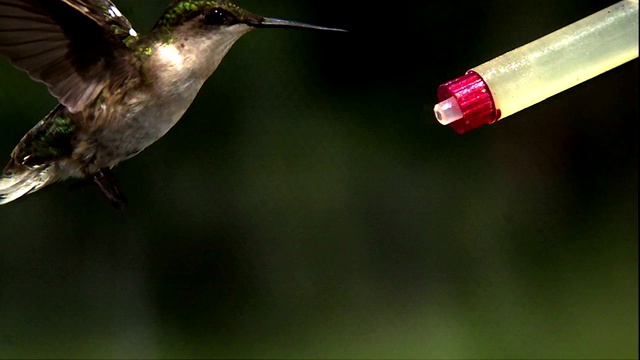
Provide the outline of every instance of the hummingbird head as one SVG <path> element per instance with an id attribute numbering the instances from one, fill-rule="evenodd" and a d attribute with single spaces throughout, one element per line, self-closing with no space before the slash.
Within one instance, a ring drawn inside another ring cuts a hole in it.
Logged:
<path id="1" fill-rule="evenodd" d="M 241 36 L 256 28 L 290 28 L 335 31 L 345 31 L 339 29 L 316 26 L 298 22 L 259 16 L 239 7 L 228 0 L 174 0 L 166 10 L 154 27 L 153 31 L 156 42 L 152 51 L 150 65 L 165 69 L 162 76 L 171 83 L 186 83 L 185 76 L 197 78 L 203 80 L 211 75 L 232 46 Z"/>
<path id="2" fill-rule="evenodd" d="M 222 31 L 225 29 L 235 27 L 242 29 L 241 33 L 245 33 L 255 28 L 289 28 L 306 29 L 344 32 L 345 30 L 312 25 L 299 22 L 265 17 L 258 15 L 252 13 L 239 7 L 228 0 L 174 0 L 166 10 L 154 28 L 158 28 L 173 29 L 182 26 L 189 26 L 193 29 L 199 29 L 205 31 Z"/>

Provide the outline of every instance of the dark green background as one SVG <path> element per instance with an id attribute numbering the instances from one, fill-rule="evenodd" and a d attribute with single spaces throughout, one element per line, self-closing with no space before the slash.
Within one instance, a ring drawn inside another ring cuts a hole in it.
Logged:
<path id="1" fill-rule="evenodd" d="M 0 208 L 0 357 L 304 357 L 451 358 L 492 357 L 617 358 L 638 356 L 638 65 L 637 59 L 510 117 L 462 136 L 436 122 L 432 113 L 437 86 L 490 59 L 610 5 L 613 1 L 338 2 L 241 0 L 238 4 L 260 14 L 349 29 L 348 34 L 284 30 L 258 30 L 240 39 L 179 124 L 160 141 L 115 170 L 131 204 L 124 213 L 112 210 L 95 189 L 69 193 L 70 182 L 57 184 Z M 57 103 L 44 88 L 0 58 L 0 153 L 6 160 L 20 137 Z M 168 1 L 118 0 L 118 5 L 140 32 L 147 32 Z"/>

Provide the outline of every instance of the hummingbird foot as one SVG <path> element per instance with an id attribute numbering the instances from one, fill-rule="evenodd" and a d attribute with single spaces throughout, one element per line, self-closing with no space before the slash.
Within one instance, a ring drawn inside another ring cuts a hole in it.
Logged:
<path id="1" fill-rule="evenodd" d="M 128 202 L 127 198 L 120 189 L 120 186 L 110 168 L 102 168 L 92 175 L 70 186 L 70 190 L 81 190 L 94 184 L 100 191 L 105 198 L 112 206 L 118 210 L 122 210 L 127 206 Z"/>
<path id="2" fill-rule="evenodd" d="M 94 174 L 92 180 L 110 204 L 118 210 L 123 210 L 127 206 L 128 202 L 127 198 L 120 189 L 120 186 L 113 173 L 109 168 L 103 168 Z"/>

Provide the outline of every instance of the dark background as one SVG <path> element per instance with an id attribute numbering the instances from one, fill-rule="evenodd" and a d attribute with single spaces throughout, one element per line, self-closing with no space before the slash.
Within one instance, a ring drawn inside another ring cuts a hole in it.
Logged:
<path id="1" fill-rule="evenodd" d="M 637 59 L 492 125 L 462 136 L 436 123 L 432 112 L 438 85 L 479 64 L 611 5 L 613 1 L 338 2 L 241 0 L 238 4 L 260 14 L 349 29 L 349 34 L 285 30 L 258 30 L 240 39 L 179 124 L 161 140 L 115 170 L 131 204 L 123 213 L 112 210 L 95 189 L 69 193 L 70 182 L 59 183 L 0 208 L 0 357 L 300 357 L 455 358 L 486 357 L 621 358 L 638 356 L 638 65 Z M 6 159 L 19 139 L 57 103 L 44 88 L 0 58 L 0 152 Z M 169 1 L 117 0 L 118 5 L 141 33 L 147 32 Z"/>

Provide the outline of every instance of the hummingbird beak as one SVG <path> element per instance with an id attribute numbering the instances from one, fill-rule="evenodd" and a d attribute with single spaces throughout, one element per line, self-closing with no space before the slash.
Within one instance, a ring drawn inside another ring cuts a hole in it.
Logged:
<path id="1" fill-rule="evenodd" d="M 325 31 L 348 32 L 342 29 L 325 27 L 307 24 L 299 22 L 279 19 L 273 18 L 263 18 L 256 23 L 250 24 L 254 27 L 273 28 L 284 28 L 305 29 L 320 30 Z"/>

